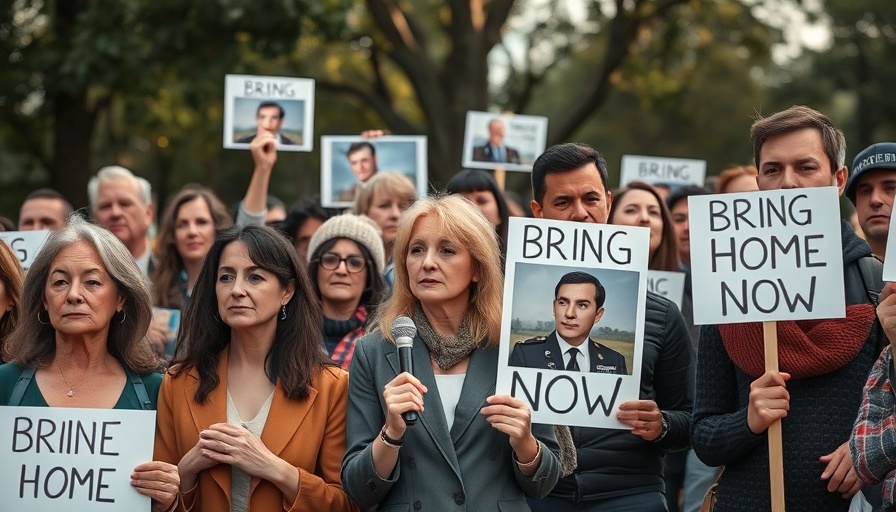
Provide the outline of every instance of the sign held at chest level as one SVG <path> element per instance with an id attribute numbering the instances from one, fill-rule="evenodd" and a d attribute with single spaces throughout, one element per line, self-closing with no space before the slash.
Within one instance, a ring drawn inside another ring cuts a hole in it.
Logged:
<path id="1" fill-rule="evenodd" d="M 840 318 L 845 315 L 842 252 L 837 190 L 831 187 L 766 191 L 719 195 L 693 196 L 689 198 L 689 213 L 694 313 L 695 324 L 718 324 L 761 321 Z"/>

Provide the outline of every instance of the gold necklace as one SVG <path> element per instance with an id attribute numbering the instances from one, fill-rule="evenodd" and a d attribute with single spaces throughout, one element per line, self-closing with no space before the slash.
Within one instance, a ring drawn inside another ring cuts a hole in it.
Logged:
<path id="1" fill-rule="evenodd" d="M 74 387 L 80 386 L 84 384 L 94 377 L 98 372 L 100 368 L 98 367 L 90 376 L 74 386 L 69 383 L 62 370 L 57 358 L 56 363 L 57 367 L 65 383 L 69 390 L 66 394 L 69 397 L 73 397 L 75 393 L 74 392 Z"/>

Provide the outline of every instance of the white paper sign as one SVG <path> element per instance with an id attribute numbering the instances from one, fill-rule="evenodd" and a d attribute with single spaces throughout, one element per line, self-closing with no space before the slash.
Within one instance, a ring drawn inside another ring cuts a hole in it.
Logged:
<path id="1" fill-rule="evenodd" d="M 688 197 L 694 317 L 695 324 L 724 324 L 763 321 L 840 318 L 845 316 L 842 254 L 838 196 L 835 187 L 821 187 Z"/>
<path id="2" fill-rule="evenodd" d="M 884 281 L 892 282 L 896 280 L 896 258 L 885 258 L 883 264 L 883 273 L 882 277 Z M 894 233 L 894 227 L 896 227 L 896 222 L 890 222 L 888 232 L 887 244 L 886 245 L 886 250 L 888 254 L 896 254 L 896 233 Z"/>
<path id="3" fill-rule="evenodd" d="M 649 235 L 648 228 L 592 224 L 512 217 L 509 222 L 504 304 L 497 383 L 497 392 L 510 394 L 526 402 L 532 412 L 532 421 L 536 423 L 623 429 L 631 428 L 615 419 L 620 402 L 638 399 L 642 361 Z M 581 349 L 587 349 L 587 358 L 582 352 L 580 370 L 566 370 L 557 335 L 572 343 L 578 335 Z"/>
<path id="4" fill-rule="evenodd" d="M 137 465 L 152 460 L 156 411 L 97 409 L 79 409 L 56 407 L 0 407 L 0 490 L 4 509 L 20 512 L 44 512 L 48 510 L 70 510 L 98 512 L 130 510 L 150 511 L 151 499 L 138 493 L 130 483 L 130 476 Z"/>
<path id="5" fill-rule="evenodd" d="M 463 156 L 463 166 L 467 168 L 492 169 L 502 168 L 508 171 L 519 171 L 530 172 L 535 159 L 545 150 L 548 118 L 541 116 L 520 115 L 467 111 Z"/>
<path id="6" fill-rule="evenodd" d="M 706 172 L 706 161 L 702 160 L 647 156 L 623 155 L 621 164 L 620 179 L 620 186 L 624 186 L 633 181 L 641 181 L 650 184 L 663 184 L 692 185 L 703 186 Z"/>
<path id="7" fill-rule="evenodd" d="M 278 142 L 277 151 L 297 151 L 310 152 L 313 148 L 313 127 L 315 82 L 311 79 L 287 77 L 240 75 L 225 75 L 225 93 L 223 143 L 224 148 L 248 149 L 252 141 L 259 132 L 274 134 Z"/>
<path id="8" fill-rule="evenodd" d="M 19 260 L 24 270 L 27 272 L 46 240 L 50 232 L 47 230 L 36 230 L 34 231 L 18 231 L 0 232 L 0 239 L 12 248 Z"/>
<path id="9" fill-rule="evenodd" d="M 685 273 L 681 272 L 677 272 L 649 270 L 647 274 L 647 287 L 648 291 L 653 292 L 666 298 L 675 303 L 681 310 L 684 293 L 685 281 Z"/>

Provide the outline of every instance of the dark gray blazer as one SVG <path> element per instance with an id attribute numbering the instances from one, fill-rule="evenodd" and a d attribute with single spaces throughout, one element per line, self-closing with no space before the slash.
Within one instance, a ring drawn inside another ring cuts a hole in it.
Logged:
<path id="1" fill-rule="evenodd" d="M 426 346 L 419 336 L 415 338 L 413 353 L 414 374 L 429 389 L 424 398 L 424 410 L 417 423 L 407 429 L 396 467 L 388 479 L 381 479 L 375 472 L 372 457 L 372 442 L 379 442 L 380 431 L 385 423 L 384 386 L 399 374 L 399 364 L 396 347 L 376 331 L 357 342 L 351 365 L 346 435 L 346 450 L 341 473 L 344 490 L 363 508 L 378 507 L 379 511 L 444 510 L 461 510 L 530 511 L 524 496 L 543 497 L 549 493 L 559 478 L 558 446 L 551 425 L 532 425 L 532 429 L 541 444 L 542 460 L 537 472 L 529 476 L 522 473 L 514 462 L 508 436 L 493 428 L 480 413 L 487 397 L 494 394 L 498 359 L 498 350 L 475 349 L 471 355 L 460 398 L 456 408 L 454 425 L 448 429 Z"/>

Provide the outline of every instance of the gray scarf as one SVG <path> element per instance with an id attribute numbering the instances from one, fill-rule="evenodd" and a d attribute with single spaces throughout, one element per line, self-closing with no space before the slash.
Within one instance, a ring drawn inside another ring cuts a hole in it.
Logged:
<path id="1" fill-rule="evenodd" d="M 414 313 L 414 321 L 417 327 L 417 331 L 429 350 L 432 360 L 437 364 L 441 371 L 446 371 L 465 358 L 475 349 L 479 346 L 478 342 L 472 339 L 468 317 L 464 318 L 457 333 L 453 335 L 444 336 L 437 333 L 433 330 L 419 305 L 416 305 Z"/>

